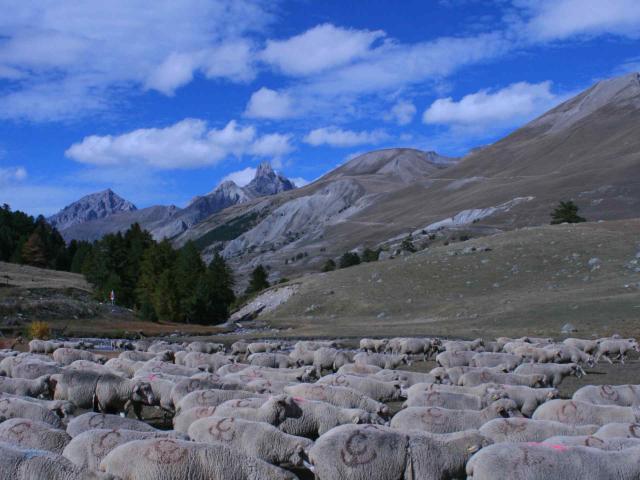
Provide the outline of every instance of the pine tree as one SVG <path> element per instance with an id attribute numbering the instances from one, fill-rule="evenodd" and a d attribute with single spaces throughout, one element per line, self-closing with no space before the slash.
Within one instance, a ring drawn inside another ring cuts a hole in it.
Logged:
<path id="1" fill-rule="evenodd" d="M 196 311 L 196 289 L 201 282 L 205 271 L 205 265 L 201 258 L 200 254 L 193 242 L 189 241 L 185 245 L 178 253 L 175 265 L 175 276 L 176 288 L 180 310 L 180 320 L 188 323 L 195 321 L 198 315 Z"/>
<path id="2" fill-rule="evenodd" d="M 34 232 L 29 237 L 27 241 L 23 246 L 21 256 L 24 263 L 33 266 L 43 268 L 47 266 L 47 260 L 45 246 L 38 232 Z"/>
<path id="3" fill-rule="evenodd" d="M 552 219 L 551 224 L 572 223 L 577 223 L 586 222 L 585 218 L 578 215 L 579 207 L 572 201 L 561 201 L 552 213 L 551 215 Z"/>
<path id="4" fill-rule="evenodd" d="M 159 280 L 161 276 L 168 272 L 164 279 L 165 284 L 164 287 L 165 293 L 169 292 L 170 299 L 169 304 L 173 301 L 174 294 L 170 292 L 175 290 L 174 285 L 170 284 L 176 254 L 171 245 L 167 240 L 163 240 L 160 244 L 154 244 L 144 252 L 140 267 L 140 274 L 136 292 L 138 308 L 143 318 L 151 320 L 156 320 L 161 319 L 160 313 L 158 312 L 156 307 L 161 303 L 156 291 L 159 287 Z M 167 309 L 163 308 L 163 316 Z"/>
<path id="5" fill-rule="evenodd" d="M 259 292 L 269 287 L 270 285 L 268 281 L 268 274 L 266 270 L 262 265 L 258 265 L 252 272 L 249 284 L 245 292 L 247 294 L 251 294 Z"/>

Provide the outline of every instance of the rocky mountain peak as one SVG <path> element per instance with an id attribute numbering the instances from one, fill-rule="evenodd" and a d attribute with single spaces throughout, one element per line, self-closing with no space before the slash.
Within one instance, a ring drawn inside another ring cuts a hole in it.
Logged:
<path id="1" fill-rule="evenodd" d="M 58 213 L 52 216 L 48 219 L 51 225 L 61 230 L 63 230 L 74 225 L 97 219 L 101 219 L 118 213 L 134 211 L 137 210 L 136 206 L 118 195 L 110 189 L 107 189 L 102 191 L 90 194 L 67 206 Z"/>
<path id="2" fill-rule="evenodd" d="M 256 197 L 260 196 L 273 195 L 278 193 L 296 188 L 294 184 L 290 180 L 274 171 L 271 165 L 267 162 L 263 162 L 258 166 L 254 179 L 244 188 L 248 193 Z"/>

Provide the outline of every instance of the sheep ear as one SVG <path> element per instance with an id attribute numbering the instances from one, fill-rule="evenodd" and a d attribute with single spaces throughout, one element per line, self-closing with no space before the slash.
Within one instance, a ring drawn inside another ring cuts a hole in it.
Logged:
<path id="1" fill-rule="evenodd" d="M 358 416 L 354 417 L 354 418 L 352 422 L 355 424 L 359 424 L 360 420 L 359 416 Z"/>
<path id="2" fill-rule="evenodd" d="M 302 454 L 304 451 L 304 447 L 302 445 L 298 444 L 297 446 L 296 444 L 295 450 L 297 453 Z"/>

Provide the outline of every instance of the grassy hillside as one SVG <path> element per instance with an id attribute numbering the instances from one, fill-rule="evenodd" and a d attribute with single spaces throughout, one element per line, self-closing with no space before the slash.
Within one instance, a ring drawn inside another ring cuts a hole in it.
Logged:
<path id="1" fill-rule="evenodd" d="M 323 335 L 344 336 L 437 334 L 465 337 L 534 334 L 558 336 L 563 325 L 568 322 L 577 327 L 579 336 L 603 335 L 615 332 L 640 335 L 640 220 L 634 220 L 525 228 L 489 237 L 432 248 L 409 256 L 372 263 L 324 274 L 309 275 L 296 282 L 297 292 L 285 303 L 261 317 L 275 328 L 288 329 L 288 335 Z"/>

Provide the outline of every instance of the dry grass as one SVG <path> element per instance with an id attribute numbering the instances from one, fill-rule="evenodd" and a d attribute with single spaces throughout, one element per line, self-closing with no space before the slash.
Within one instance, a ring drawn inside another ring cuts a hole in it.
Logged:
<path id="1" fill-rule="evenodd" d="M 261 318 L 290 336 L 328 336 L 439 335 L 465 337 L 535 334 L 558 336 L 564 323 L 574 324 L 580 336 L 603 335 L 615 332 L 631 335 L 640 335 L 640 274 L 632 263 L 640 249 L 640 220 L 528 228 L 424 251 L 407 257 L 363 265 L 325 274 L 310 275 L 299 280 L 299 293 L 282 306 Z M 589 265 L 591 258 L 598 258 L 597 264 Z M 473 246 L 476 252 L 467 252 Z"/>

